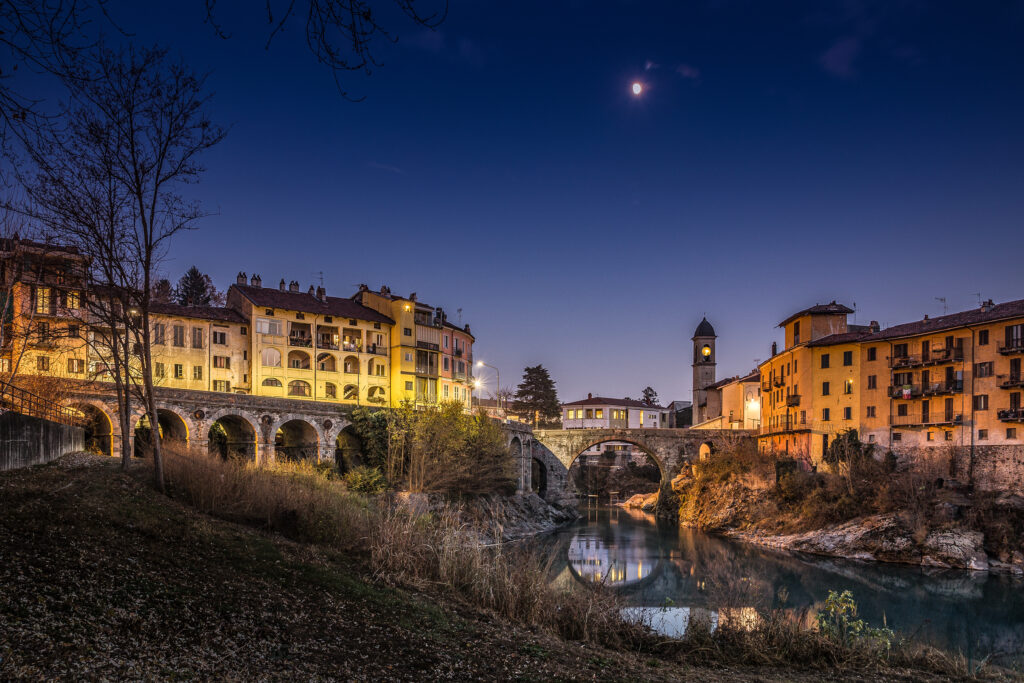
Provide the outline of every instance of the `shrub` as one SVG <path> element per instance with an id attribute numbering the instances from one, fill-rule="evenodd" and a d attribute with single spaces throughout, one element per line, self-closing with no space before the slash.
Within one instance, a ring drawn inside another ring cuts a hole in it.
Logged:
<path id="1" fill-rule="evenodd" d="M 380 493 L 386 489 L 387 483 L 383 475 L 379 469 L 375 467 L 363 466 L 357 466 L 344 475 L 344 481 L 348 489 L 358 493 L 371 495 Z"/>

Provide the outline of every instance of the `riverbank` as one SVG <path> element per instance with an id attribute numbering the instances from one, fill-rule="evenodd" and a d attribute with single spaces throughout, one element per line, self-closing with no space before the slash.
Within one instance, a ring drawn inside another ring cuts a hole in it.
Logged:
<path id="1" fill-rule="evenodd" d="M 860 481 L 835 475 L 790 471 L 776 479 L 774 465 L 750 453 L 738 457 L 730 455 L 686 469 L 673 483 L 673 489 L 680 499 L 680 525 L 711 531 L 767 548 L 860 560 L 975 571 L 985 571 L 1024 575 L 1024 498 L 1013 495 L 974 494 L 943 485 L 939 477 L 886 470 L 883 462 L 864 466 Z"/>
<path id="2" fill-rule="evenodd" d="M 948 681 L 965 673 L 963 662 L 936 651 L 900 645 L 880 650 L 870 643 L 843 644 L 769 615 L 763 626 L 734 631 L 721 624 L 714 634 L 696 632 L 692 640 L 666 641 L 622 620 L 616 600 L 598 588 L 553 588 L 527 556 L 492 553 L 465 544 L 458 528 L 417 516 L 376 512 L 361 497 L 335 505 L 333 489 L 304 481 L 302 473 L 270 473 L 246 468 L 246 480 L 214 477 L 221 489 L 205 490 L 183 476 L 179 464 L 168 462 L 171 498 L 153 491 L 143 462 L 124 474 L 111 459 L 87 457 L 0 475 L 0 584 L 11 589 L 0 592 L 0 679 L 335 679 L 410 680 L 439 679 L 819 680 L 823 676 L 862 680 L 867 675 L 911 680 L 926 676 Z M 285 509 L 271 508 L 281 491 L 287 493 Z M 297 543 L 292 537 L 322 539 Z"/>

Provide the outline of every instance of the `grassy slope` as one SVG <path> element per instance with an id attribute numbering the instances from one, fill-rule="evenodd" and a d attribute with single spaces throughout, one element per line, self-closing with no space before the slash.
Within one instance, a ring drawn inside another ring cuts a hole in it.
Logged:
<path id="1" fill-rule="evenodd" d="M 530 631 L 440 595 L 425 595 L 381 587 L 364 579 L 359 558 L 335 555 L 201 515 L 151 491 L 144 483 L 145 472 L 121 473 L 111 460 L 78 460 L 0 475 L 0 678 L 54 679 L 333 679 L 414 680 L 453 679 L 764 680 L 768 678 L 821 680 L 822 672 L 757 671 L 730 669 L 697 669 L 563 641 Z"/>

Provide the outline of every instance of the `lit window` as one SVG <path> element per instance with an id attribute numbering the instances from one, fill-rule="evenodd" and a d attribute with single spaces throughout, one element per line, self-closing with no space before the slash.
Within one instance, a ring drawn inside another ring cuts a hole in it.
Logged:
<path id="1" fill-rule="evenodd" d="M 51 312 L 52 296 L 51 288 L 46 287 L 39 287 L 36 291 L 36 303 L 35 312 L 38 314 L 47 314 Z"/>

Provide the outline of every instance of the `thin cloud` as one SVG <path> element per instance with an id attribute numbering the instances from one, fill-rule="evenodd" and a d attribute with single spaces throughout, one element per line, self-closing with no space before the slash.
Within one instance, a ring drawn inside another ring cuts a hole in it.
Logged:
<path id="1" fill-rule="evenodd" d="M 831 75 L 841 78 L 851 78 L 857 75 L 855 63 L 861 52 L 862 46 L 861 39 L 856 37 L 847 37 L 837 41 L 819 57 L 819 63 L 821 68 Z"/>
<path id="2" fill-rule="evenodd" d="M 698 68 L 687 64 L 680 64 L 675 68 L 676 73 L 685 79 L 696 81 L 700 79 L 701 73 Z"/>
<path id="3" fill-rule="evenodd" d="M 645 63 L 644 68 L 645 71 L 648 71 L 659 68 L 660 65 L 656 63 L 651 60 L 647 60 Z"/>

